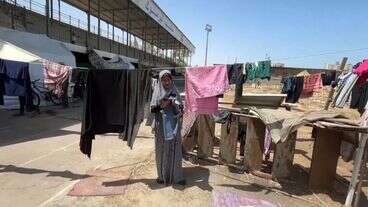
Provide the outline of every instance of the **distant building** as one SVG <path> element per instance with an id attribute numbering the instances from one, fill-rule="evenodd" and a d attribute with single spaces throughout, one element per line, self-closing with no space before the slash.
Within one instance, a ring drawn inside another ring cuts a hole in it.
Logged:
<path id="1" fill-rule="evenodd" d="M 273 62 L 272 67 L 285 67 L 285 64 L 283 63 L 274 63 Z"/>
<path id="2" fill-rule="evenodd" d="M 334 64 L 326 64 L 325 69 L 334 70 L 339 70 L 341 65 L 339 64 L 341 63 L 337 62 Z M 351 71 L 353 67 L 353 65 L 351 64 L 346 64 L 344 70 L 347 71 Z"/>

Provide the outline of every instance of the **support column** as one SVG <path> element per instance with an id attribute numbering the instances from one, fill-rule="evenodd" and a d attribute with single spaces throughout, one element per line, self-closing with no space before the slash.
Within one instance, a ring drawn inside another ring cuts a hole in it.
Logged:
<path id="1" fill-rule="evenodd" d="M 145 62 L 147 59 L 147 25 L 148 17 L 146 16 L 145 18 L 143 30 L 143 36 L 144 36 L 143 40 L 144 38 L 143 42 L 144 46 L 143 51 L 144 49 L 144 54 L 143 58 Z"/>
<path id="2" fill-rule="evenodd" d="M 88 26 L 87 31 L 88 29 L 86 37 L 87 38 L 86 41 L 86 47 L 88 48 L 90 45 L 90 18 L 91 4 L 91 0 L 88 0 L 88 4 L 87 19 L 88 23 L 87 28 Z"/>
<path id="3" fill-rule="evenodd" d="M 113 50 L 113 48 L 112 48 L 114 44 L 115 38 L 115 12 L 113 9 L 112 15 L 113 13 L 112 22 L 112 41 L 110 41 L 110 52 L 114 51 Z"/>
<path id="4" fill-rule="evenodd" d="M 15 4 L 11 6 L 11 25 L 12 29 L 15 29 L 15 20 L 14 19 L 16 6 L 16 2 L 15 0 Z"/>
<path id="5" fill-rule="evenodd" d="M 69 29 L 70 39 L 70 43 L 75 44 L 75 42 L 73 42 L 73 36 L 72 25 L 71 20 L 72 22 L 71 17 L 69 14 Z"/>
<path id="6" fill-rule="evenodd" d="M 58 19 L 61 23 L 61 0 L 58 0 Z"/>
<path id="7" fill-rule="evenodd" d="M 159 41 L 160 43 L 159 38 L 160 26 L 161 25 L 157 24 L 158 25 L 157 29 L 157 33 L 156 37 L 157 41 L 156 47 L 157 45 L 156 52 L 156 59 L 155 64 L 158 65 L 159 59 Z"/>
<path id="8" fill-rule="evenodd" d="M 273 178 L 287 178 L 290 174 L 292 170 L 294 157 L 295 147 L 296 142 L 297 132 L 292 132 L 284 142 L 279 143 L 275 145 L 274 158 L 273 160 L 272 175 Z"/>
<path id="9" fill-rule="evenodd" d="M 167 63 L 168 59 L 168 45 L 169 37 L 169 33 L 166 34 L 166 38 L 165 49 L 166 47 L 165 54 L 165 60 Z"/>
<path id="10" fill-rule="evenodd" d="M 100 5 L 101 0 L 97 0 L 98 12 L 97 10 L 98 14 L 98 37 L 97 44 L 97 48 L 100 49 L 100 38 L 101 34 L 100 21 L 100 14 L 101 10 Z"/>
<path id="11" fill-rule="evenodd" d="M 190 57 L 189 64 L 191 67 L 192 63 L 192 53 L 190 53 L 189 59 Z"/>
<path id="12" fill-rule="evenodd" d="M 330 189 L 333 185 L 335 178 L 340 149 L 341 140 L 342 132 L 318 127 L 314 127 L 314 130 L 316 130 L 316 135 L 313 150 L 309 179 L 309 187 L 314 190 L 326 190 Z"/>
<path id="13" fill-rule="evenodd" d="M 129 35 L 130 29 L 130 0 L 128 0 L 127 17 L 127 31 L 126 29 L 127 35 L 127 43 L 126 52 L 126 56 L 127 56 L 129 57 L 128 53 L 129 55 L 130 41 Z"/>
<path id="14" fill-rule="evenodd" d="M 51 16 L 50 14 L 51 19 L 51 23 L 52 25 L 53 16 L 53 12 L 54 14 L 53 9 L 53 0 L 50 0 L 50 10 Z"/>
<path id="15" fill-rule="evenodd" d="M 134 36 L 133 45 L 133 57 L 136 58 L 136 52 L 137 48 L 135 47 L 136 37 L 137 36 Z"/>
<path id="16" fill-rule="evenodd" d="M 237 143 L 238 137 L 239 121 L 239 117 L 237 116 L 231 116 L 230 120 L 226 123 L 221 125 L 221 135 L 219 161 L 220 163 L 235 164 L 236 160 Z"/>
<path id="17" fill-rule="evenodd" d="M 122 29 L 121 30 L 121 42 L 119 42 L 119 54 L 122 54 L 122 50 L 121 47 L 124 42 L 124 33 Z"/>
<path id="18" fill-rule="evenodd" d="M 264 145 L 263 147 L 265 132 L 265 126 L 263 122 L 261 120 L 253 118 L 248 118 L 247 123 L 246 137 L 244 153 L 244 165 L 246 169 L 247 170 L 251 172 L 254 171 L 258 171 L 260 170 L 262 166 L 263 156 L 263 151 Z"/>
<path id="19" fill-rule="evenodd" d="M 49 7 L 50 3 L 49 0 L 46 0 L 45 10 L 46 20 L 46 35 L 49 36 Z"/>

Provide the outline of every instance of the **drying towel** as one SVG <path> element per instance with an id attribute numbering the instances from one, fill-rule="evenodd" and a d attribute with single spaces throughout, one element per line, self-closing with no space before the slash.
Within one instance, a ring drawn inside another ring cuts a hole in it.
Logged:
<path id="1" fill-rule="evenodd" d="M 313 74 L 309 76 L 304 77 L 303 94 L 309 94 L 319 90 L 322 88 L 322 83 L 321 74 L 319 73 L 315 74 Z"/>
<path id="2" fill-rule="evenodd" d="M 53 91 L 58 97 L 60 97 L 64 94 L 63 87 L 63 83 L 68 80 L 70 72 L 72 68 L 69 66 L 67 66 L 52 62 L 43 59 L 42 63 L 43 63 L 44 83 L 46 88 Z"/>
<path id="3" fill-rule="evenodd" d="M 218 95 L 224 94 L 230 88 L 227 71 L 227 65 L 217 65 L 215 66 L 197 67 L 187 68 L 185 78 L 185 108 L 186 112 L 195 112 L 199 114 L 212 114 L 218 112 Z"/>

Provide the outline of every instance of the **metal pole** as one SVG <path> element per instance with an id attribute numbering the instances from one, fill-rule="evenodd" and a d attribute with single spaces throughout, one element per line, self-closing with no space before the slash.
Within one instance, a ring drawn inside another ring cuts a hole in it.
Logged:
<path id="1" fill-rule="evenodd" d="M 97 1 L 98 7 L 98 37 L 97 44 L 97 48 L 100 49 L 100 38 L 101 34 L 100 23 L 100 4 L 101 0 L 97 0 L 98 2 Z"/>
<path id="2" fill-rule="evenodd" d="M 128 2 L 127 8 L 128 6 L 127 11 L 127 27 L 126 34 L 127 32 L 126 36 L 127 40 L 126 52 L 126 56 L 129 56 L 130 39 L 129 37 L 130 27 L 130 0 L 128 0 L 127 4 Z"/>
<path id="3" fill-rule="evenodd" d="M 110 51 L 112 51 L 112 45 L 115 40 L 115 13 L 113 9 L 113 13 L 112 11 L 113 15 L 112 20 L 112 41 L 110 41 Z"/>
<path id="4" fill-rule="evenodd" d="M 144 26 L 144 58 L 143 58 L 145 62 L 147 59 L 147 21 L 148 19 L 147 14 L 145 19 Z"/>
<path id="5" fill-rule="evenodd" d="M 169 33 L 166 33 L 166 39 L 165 50 L 166 48 L 165 53 L 165 61 L 167 61 L 168 57 L 168 45 L 169 37 Z"/>
<path id="6" fill-rule="evenodd" d="M 73 38 L 72 35 L 73 37 L 72 30 L 72 25 L 71 20 L 72 22 L 71 17 L 69 14 L 69 27 L 70 39 L 70 43 L 71 43 L 75 44 L 73 42 Z"/>
<path id="7" fill-rule="evenodd" d="M 122 54 L 121 47 L 124 41 L 124 36 L 122 28 L 121 31 L 121 42 L 119 42 L 119 54 Z"/>
<path id="8" fill-rule="evenodd" d="M 158 24 L 157 31 L 157 37 L 156 35 L 157 40 L 157 44 L 155 45 L 157 45 L 156 52 L 156 66 L 158 64 L 159 60 L 159 41 L 160 43 L 159 39 L 159 35 L 160 27 L 158 23 L 157 26 Z"/>
<path id="9" fill-rule="evenodd" d="M 206 47 L 205 61 L 205 65 L 207 66 L 207 62 L 208 50 L 208 46 L 209 34 L 212 30 L 212 26 L 208 24 L 206 24 L 205 29 L 207 32 Z"/>
<path id="10" fill-rule="evenodd" d="M 29 10 L 32 11 L 32 0 L 30 0 L 29 3 Z"/>
<path id="11" fill-rule="evenodd" d="M 58 18 L 60 22 L 61 20 L 61 2 L 62 1 L 58 0 Z"/>
<path id="12" fill-rule="evenodd" d="M 107 22 L 107 38 L 110 39 L 110 33 L 109 28 L 109 24 Z"/>
<path id="13" fill-rule="evenodd" d="M 190 59 L 189 65 L 192 66 L 192 53 L 191 52 L 189 57 Z"/>
<path id="14" fill-rule="evenodd" d="M 91 4 L 91 0 L 88 0 L 88 7 L 87 16 L 88 14 L 87 18 L 88 22 L 87 28 L 88 26 L 87 31 L 88 29 L 87 34 L 86 47 L 89 47 L 90 45 L 90 18 Z"/>
<path id="15" fill-rule="evenodd" d="M 17 6 L 13 5 L 11 7 L 11 25 L 12 29 L 15 29 L 15 23 L 14 19 L 15 11 L 16 8 L 15 7 Z"/>
<path id="16" fill-rule="evenodd" d="M 49 0 L 46 0 L 45 10 L 46 14 L 46 35 L 49 36 L 49 2 L 50 4 Z"/>
<path id="17" fill-rule="evenodd" d="M 205 66 L 207 66 L 207 62 L 208 50 L 208 45 L 209 31 L 207 30 L 206 46 L 205 59 Z"/>
<path id="18" fill-rule="evenodd" d="M 50 8 L 51 16 L 51 20 L 54 20 L 53 19 L 53 0 L 50 0 Z M 52 21 L 51 22 L 52 25 Z"/>

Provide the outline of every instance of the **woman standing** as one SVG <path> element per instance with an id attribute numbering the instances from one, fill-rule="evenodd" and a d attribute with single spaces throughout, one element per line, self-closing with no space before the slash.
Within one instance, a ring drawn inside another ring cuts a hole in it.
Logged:
<path id="1" fill-rule="evenodd" d="M 151 102 L 151 110 L 155 115 L 155 143 L 156 163 L 158 176 L 157 181 L 160 184 L 176 184 L 185 185 L 186 183 L 183 178 L 182 165 L 182 156 L 181 133 L 180 135 L 182 120 L 181 121 L 182 113 L 182 102 L 179 94 L 172 80 L 172 76 L 169 70 L 160 71 L 158 82 L 154 89 Z"/>

